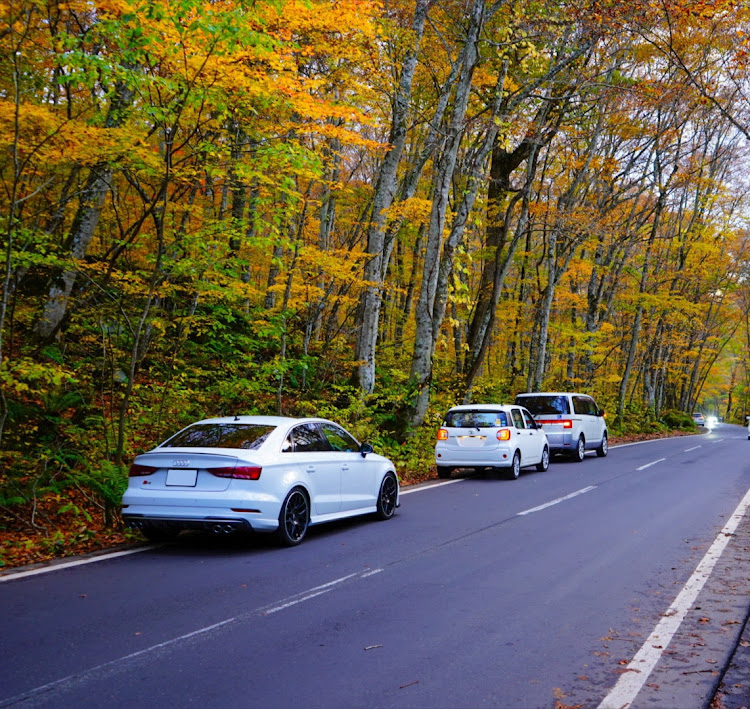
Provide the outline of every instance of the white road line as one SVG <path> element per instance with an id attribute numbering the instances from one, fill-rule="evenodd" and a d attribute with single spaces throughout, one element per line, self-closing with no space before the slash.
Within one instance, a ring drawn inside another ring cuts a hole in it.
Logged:
<path id="1" fill-rule="evenodd" d="M 360 573 L 353 573 L 322 585 L 310 589 L 290 598 L 277 605 L 263 608 L 260 612 L 267 615 L 280 611 L 333 590 L 334 587 L 348 580 L 361 575 Z M 368 575 L 373 572 L 367 572 Z"/>
<path id="2" fill-rule="evenodd" d="M 636 471 L 641 471 L 650 467 L 660 462 L 662 462 L 666 460 L 666 458 L 663 458 L 656 460 L 646 464 L 637 468 L 636 467 Z"/>
<path id="3" fill-rule="evenodd" d="M 12 573 L 6 575 L 0 576 L 0 583 L 7 581 L 63 569 L 106 560 L 122 556 L 133 554 L 158 548 L 159 545 L 147 545 L 136 548 L 120 551 L 97 555 L 87 558 L 78 559 L 71 561 L 51 565 L 34 569 Z"/>
<path id="4" fill-rule="evenodd" d="M 120 670 L 126 662 L 134 660 L 140 657 L 169 647 L 181 642 L 203 635 L 220 628 L 258 615 L 265 616 L 290 607 L 324 594 L 347 581 L 356 578 L 366 578 L 384 570 L 380 568 L 351 574 L 312 588 L 274 605 L 259 608 L 244 614 L 236 616 L 190 632 L 119 658 L 29 690 L 18 695 L 0 701 L 0 708 L 9 707 L 55 689 L 76 684 L 103 672 Z"/>
<path id="5" fill-rule="evenodd" d="M 421 485 L 411 488 L 404 490 L 400 490 L 399 496 L 401 496 L 429 489 L 432 489 L 446 485 L 454 484 L 456 483 L 463 482 L 465 478 L 455 478 L 457 479 L 448 480 L 427 485 Z"/>
<path id="6" fill-rule="evenodd" d="M 564 496 L 539 506 L 517 513 L 517 516 L 522 516 L 543 510 L 547 508 L 596 489 L 596 486 L 590 486 Z"/>
<path id="7" fill-rule="evenodd" d="M 692 575 L 646 641 L 628 665 L 615 686 L 599 705 L 598 709 L 625 709 L 633 702 L 667 647 L 709 577 L 721 555 L 742 519 L 750 507 L 750 489 L 744 497 L 727 523 L 718 535 Z"/>
<path id="8" fill-rule="evenodd" d="M 136 659 L 144 655 L 170 646 L 174 644 L 209 632 L 236 621 L 238 618 L 230 618 L 225 620 L 158 644 L 135 652 L 120 658 L 99 665 L 83 671 L 26 691 L 21 694 L 0 701 L 0 707 L 9 707 L 28 700 L 40 694 L 68 685 L 83 681 L 103 671 L 115 670 L 121 667 L 123 663 Z"/>
<path id="9" fill-rule="evenodd" d="M 684 452 L 689 452 L 693 451 L 702 447 L 703 446 L 697 445 L 699 446 L 695 446 L 688 449 L 685 449 Z"/>

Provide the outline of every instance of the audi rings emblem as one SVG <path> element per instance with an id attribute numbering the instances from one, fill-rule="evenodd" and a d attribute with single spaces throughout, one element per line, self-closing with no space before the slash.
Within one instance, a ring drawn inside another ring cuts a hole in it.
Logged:
<path id="1" fill-rule="evenodd" d="M 172 462 L 172 467 L 188 467 L 190 464 L 190 460 L 184 459 L 174 459 Z"/>

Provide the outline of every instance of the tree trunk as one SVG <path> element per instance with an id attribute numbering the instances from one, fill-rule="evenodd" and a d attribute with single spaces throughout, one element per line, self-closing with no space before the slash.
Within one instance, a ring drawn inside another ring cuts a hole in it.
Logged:
<path id="1" fill-rule="evenodd" d="M 397 186 L 397 170 L 403 151 L 409 125 L 409 107 L 418 54 L 428 10 L 433 0 L 417 0 L 411 28 L 415 42 L 406 55 L 394 101 L 393 116 L 389 140 L 390 146 L 381 165 L 374 196 L 371 224 L 368 232 L 367 245 L 368 260 L 365 265 L 363 277 L 366 284 L 362 291 L 357 316 L 357 336 L 355 350 L 357 384 L 364 393 L 373 393 L 375 380 L 375 356 L 382 299 L 382 288 L 387 266 L 385 243 L 386 217 L 395 195 Z"/>
<path id="2" fill-rule="evenodd" d="M 434 183 L 432 208 L 427 236 L 422 283 L 416 311 L 416 332 L 411 371 L 411 379 L 416 393 L 405 422 L 407 429 L 419 427 L 424 420 L 429 400 L 433 350 L 434 332 L 440 325 L 436 304 L 441 249 L 449 194 L 464 126 L 473 74 L 479 59 L 478 42 L 483 22 L 485 0 L 473 0 L 465 44 L 462 53 L 461 72 L 457 84 L 450 124 L 447 129 L 444 149 L 438 161 Z"/>
<path id="3" fill-rule="evenodd" d="M 78 210 L 73 222 L 67 245 L 69 256 L 72 260 L 80 260 L 85 256 L 97 226 L 106 197 L 111 188 L 113 169 L 109 163 L 100 163 L 92 167 Z M 50 341 L 59 329 L 65 317 L 77 275 L 77 270 L 73 264 L 54 278 L 40 319 L 35 326 L 35 336 L 42 343 Z M 123 83 L 118 83 L 108 111 L 105 128 L 115 128 L 121 126 L 134 97 L 134 90 Z"/>

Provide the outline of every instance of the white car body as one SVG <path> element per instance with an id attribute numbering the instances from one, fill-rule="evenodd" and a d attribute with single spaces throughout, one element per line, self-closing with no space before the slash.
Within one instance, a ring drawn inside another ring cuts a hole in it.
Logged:
<path id="1" fill-rule="evenodd" d="M 299 512 L 297 523 L 301 535 L 299 539 L 282 539 L 288 544 L 298 543 L 305 534 L 307 526 L 367 513 L 377 513 L 383 520 L 391 515 L 399 503 L 398 480 L 393 462 L 373 452 L 370 446 L 360 444 L 340 426 L 326 419 L 261 416 L 239 416 L 208 419 L 192 424 L 152 450 L 135 458 L 122 502 L 123 519 L 129 526 L 142 530 L 149 538 L 169 537 L 183 529 L 204 529 L 223 534 L 239 530 L 266 532 L 281 531 L 282 508 L 293 490 L 302 493 L 295 498 L 304 510 Z M 223 435 L 224 445 L 212 446 L 174 445 L 181 442 L 201 441 L 214 433 Z M 250 431 L 259 438 L 250 443 Z M 226 441 L 238 443 L 237 447 L 227 446 Z M 388 508 L 384 517 L 381 507 L 385 503 Z M 383 498 L 385 486 L 390 497 Z"/>
<path id="2" fill-rule="evenodd" d="M 536 392 L 517 395 L 515 402 L 527 408 L 546 433 L 552 453 L 568 454 L 578 461 L 583 460 L 586 450 L 595 450 L 601 458 L 608 454 L 608 432 L 603 410 L 599 409 L 593 398 L 585 394 L 570 392 Z"/>
<path id="3" fill-rule="evenodd" d="M 539 471 L 547 470 L 549 462 L 549 448 L 545 433 L 534 421 L 530 413 L 521 406 L 493 404 L 473 404 L 453 407 L 447 413 L 438 434 L 435 450 L 435 459 L 439 478 L 449 477 L 454 468 L 487 468 L 508 470 L 510 477 L 514 479 L 518 477 L 521 467 L 536 465 Z"/>

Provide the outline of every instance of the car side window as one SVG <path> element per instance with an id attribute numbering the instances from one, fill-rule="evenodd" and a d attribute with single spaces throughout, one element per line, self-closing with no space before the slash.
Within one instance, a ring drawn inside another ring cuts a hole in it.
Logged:
<path id="1" fill-rule="evenodd" d="M 526 426 L 526 428 L 531 429 L 537 429 L 537 424 L 531 416 L 528 411 L 522 409 L 522 413 Z"/>
<path id="2" fill-rule="evenodd" d="M 322 423 L 321 428 L 332 450 L 340 452 L 355 452 L 359 451 L 359 445 L 355 439 L 342 428 L 332 424 Z"/>
<path id="3" fill-rule="evenodd" d="M 291 433 L 293 448 L 293 452 L 324 452 L 332 450 L 327 440 L 323 435 L 316 423 L 308 423 L 296 426 Z"/>
<path id="4" fill-rule="evenodd" d="M 578 396 L 573 396 L 573 406 L 575 414 L 586 414 L 590 413 L 589 411 L 588 402 L 586 397 Z"/>
<path id="5" fill-rule="evenodd" d="M 595 416 L 598 415 L 598 411 L 599 411 L 598 407 L 594 400 L 590 398 L 588 398 L 588 403 L 589 411 L 588 413 Z"/>
<path id="6" fill-rule="evenodd" d="M 523 416 L 522 415 L 520 409 L 514 408 L 511 410 L 511 414 L 515 427 L 519 429 L 523 429 L 525 428 Z"/>

